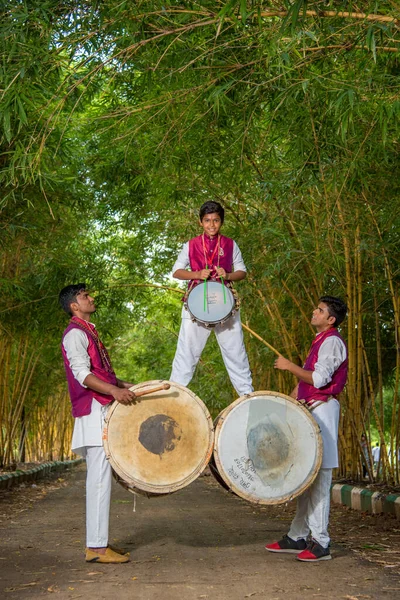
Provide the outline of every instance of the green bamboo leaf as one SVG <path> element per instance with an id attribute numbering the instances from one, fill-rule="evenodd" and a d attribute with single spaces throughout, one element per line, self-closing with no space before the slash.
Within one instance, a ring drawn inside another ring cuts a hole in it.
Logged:
<path id="1" fill-rule="evenodd" d="M 372 53 L 375 63 L 376 61 L 376 46 L 375 33 L 374 29 L 371 25 L 368 29 L 366 37 L 366 43 L 367 47 Z"/>
<path id="2" fill-rule="evenodd" d="M 3 111 L 3 113 L 4 133 L 7 141 L 10 142 L 11 140 L 12 135 L 11 130 L 11 116 L 8 107 Z"/>
<path id="3" fill-rule="evenodd" d="M 16 96 L 16 101 L 18 109 L 18 115 L 20 120 L 22 124 L 26 125 L 28 122 L 27 116 L 23 105 L 21 99 L 19 95 Z"/>
<path id="4" fill-rule="evenodd" d="M 245 24 L 248 15 L 247 10 L 247 0 L 240 0 L 240 12 L 242 23 Z"/>
<path id="5" fill-rule="evenodd" d="M 234 17 L 234 10 L 238 5 L 242 6 L 241 5 L 242 0 L 229 0 L 225 5 L 218 13 L 218 17 L 222 18 L 222 20 L 226 16 Z"/>

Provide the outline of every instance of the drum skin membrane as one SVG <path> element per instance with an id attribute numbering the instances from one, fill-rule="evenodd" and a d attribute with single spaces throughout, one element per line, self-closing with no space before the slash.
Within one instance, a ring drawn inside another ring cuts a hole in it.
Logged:
<path id="1" fill-rule="evenodd" d="M 194 319 L 204 324 L 213 325 L 224 322 L 231 314 L 235 306 L 235 299 L 230 289 L 219 282 L 215 281 L 207 281 L 206 283 L 202 283 L 193 288 L 190 293 L 187 300 L 187 308 Z"/>
<path id="2" fill-rule="evenodd" d="M 107 414 L 103 435 L 103 441 L 106 453 L 112 467 L 121 480 L 136 491 L 157 494 L 171 493 L 187 485 L 199 476 L 207 465 L 213 449 L 213 430 L 211 417 L 202 401 L 188 389 L 170 381 L 170 390 L 157 392 L 142 397 L 137 404 L 128 406 L 114 403 Z M 154 381 L 134 386 L 139 390 L 145 386 L 154 387 L 163 382 Z"/>
<path id="3" fill-rule="evenodd" d="M 218 473 L 232 491 L 249 501 L 262 504 L 276 504 L 286 502 L 303 492 L 312 482 L 316 476 L 322 460 L 322 442 L 318 425 L 307 410 L 294 400 L 285 395 L 273 392 L 255 392 L 252 394 L 241 398 L 225 409 L 218 417 L 215 430 L 215 440 L 214 459 Z"/>

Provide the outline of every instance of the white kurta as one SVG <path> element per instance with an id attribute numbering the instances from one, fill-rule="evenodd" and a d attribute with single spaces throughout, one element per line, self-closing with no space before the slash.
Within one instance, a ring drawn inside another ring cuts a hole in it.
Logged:
<path id="1" fill-rule="evenodd" d="M 112 471 L 104 451 L 102 443 L 102 430 L 104 422 L 104 416 L 108 407 L 100 404 L 97 400 L 93 398 L 91 408 L 91 414 L 75 418 L 72 442 L 72 451 L 86 458 L 87 471 L 86 484 L 86 545 L 90 548 L 106 547 L 108 543 L 109 519 L 112 478 Z M 87 350 L 89 343 L 87 335 L 84 331 L 74 328 L 67 333 L 63 340 L 63 344 L 73 375 L 84 388 L 83 380 L 90 374 L 90 358 Z"/>
<path id="2" fill-rule="evenodd" d="M 86 446 L 102 446 L 102 430 L 104 421 L 104 417 L 107 407 L 102 406 L 97 400 L 93 398 L 91 408 L 91 414 L 75 418 L 71 448 L 74 453 L 86 457 Z M 75 328 L 67 333 L 64 338 L 63 344 L 73 375 L 84 388 L 84 379 L 91 373 L 90 368 L 90 358 L 87 350 L 89 345 L 89 341 L 86 333 L 82 330 Z"/>
<path id="3" fill-rule="evenodd" d="M 232 384 L 239 396 L 253 392 L 251 372 L 247 355 L 245 348 L 239 310 L 222 325 L 218 325 L 213 328 L 220 348 L 223 360 Z M 198 322 L 193 321 L 188 311 L 183 306 L 181 325 L 176 352 L 174 358 L 170 380 L 185 386 L 191 381 L 196 367 L 211 331 L 211 329 Z M 173 267 L 173 273 L 179 269 L 186 269 L 190 267 L 189 254 L 189 241 L 183 247 Z M 247 271 L 240 251 L 235 241 L 233 247 L 233 271 Z"/>
<path id="4" fill-rule="evenodd" d="M 338 467 L 338 432 L 340 412 L 340 407 L 339 403 L 336 399 L 332 398 L 327 402 L 323 403 L 318 406 L 312 411 L 312 415 L 320 427 L 323 444 L 323 456 L 321 468 L 328 468 L 330 469 Z M 318 359 L 315 365 L 312 375 L 314 387 L 318 389 L 322 388 L 330 383 L 335 372 L 347 358 L 347 350 L 343 341 L 336 336 L 329 336 L 322 343 L 318 353 Z"/>

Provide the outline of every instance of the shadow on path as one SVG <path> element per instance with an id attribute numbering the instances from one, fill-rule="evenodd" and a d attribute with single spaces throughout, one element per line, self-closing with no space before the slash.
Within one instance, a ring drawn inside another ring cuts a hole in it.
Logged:
<path id="1" fill-rule="evenodd" d="M 274 600 L 316 598 L 328 600 L 364 598 L 393 600 L 399 598 L 400 582 L 383 569 L 362 560 L 342 543 L 334 544 L 332 550 L 334 560 L 311 565 L 300 563 L 291 555 L 274 555 L 263 550 L 265 543 L 274 540 L 287 531 L 290 515 L 286 507 L 256 507 L 226 492 L 210 477 L 203 476 L 183 490 L 171 495 L 148 499 L 142 496 L 135 497 L 116 484 L 113 489 L 110 534 L 110 542 L 125 546 L 131 553 L 131 562 L 124 565 L 87 564 L 84 560 L 84 487 L 85 469 L 84 464 L 66 475 L 64 483 L 51 486 L 35 503 L 30 500 L 29 490 L 20 490 L 18 509 L 10 504 L 18 492 L 0 495 L 0 597 L 9 599 L 41 598 L 54 594 L 57 600 L 84 598 L 88 600 L 115 599 L 166 600 L 190 600 L 194 599 L 233 600 L 248 598 Z"/>

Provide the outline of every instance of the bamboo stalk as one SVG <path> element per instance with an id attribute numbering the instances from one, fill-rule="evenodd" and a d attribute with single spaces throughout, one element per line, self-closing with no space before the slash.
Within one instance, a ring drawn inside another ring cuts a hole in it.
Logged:
<path id="1" fill-rule="evenodd" d="M 380 420 L 379 415 L 376 408 L 374 397 L 374 389 L 371 375 L 369 365 L 368 359 L 364 345 L 363 347 L 364 361 L 366 369 L 368 379 L 371 398 L 372 400 L 371 405 L 380 437 L 381 443 L 380 459 L 382 462 L 382 471 L 384 475 L 386 469 L 388 472 L 393 482 L 394 480 L 394 473 L 392 468 L 389 462 L 386 447 L 384 432 L 384 427 Z"/>
<path id="2" fill-rule="evenodd" d="M 312 289 L 314 298 L 317 299 L 320 295 L 320 284 L 315 276 L 314 271 L 312 267 L 309 263 L 308 256 L 304 249 L 302 242 L 298 234 L 295 226 L 292 220 L 284 212 L 281 207 L 277 203 L 277 208 L 282 218 L 285 225 L 290 236 L 294 241 L 296 246 L 302 253 L 305 259 L 304 265 L 303 267 L 308 281 L 312 281 Z"/>
<path id="3" fill-rule="evenodd" d="M 285 281 L 281 278 L 281 282 L 286 291 L 291 298 L 294 303 L 303 317 L 305 323 L 307 323 L 312 334 L 314 335 L 314 330 L 311 324 L 310 316 L 305 311 L 302 307 L 298 299 L 292 292 Z"/>
<path id="4" fill-rule="evenodd" d="M 301 51 L 305 53 L 314 52 L 322 52 L 328 50 L 334 50 L 339 49 L 347 51 L 354 49 L 367 51 L 371 51 L 365 46 L 361 45 L 356 45 L 349 43 L 343 44 L 333 44 L 324 46 L 306 47 L 302 47 Z M 399 47 L 382 46 L 376 46 L 375 49 L 376 51 L 380 51 L 392 53 L 399 53 L 400 49 Z"/>
<path id="5" fill-rule="evenodd" d="M 376 277 L 374 263 L 372 265 L 373 280 L 374 284 L 373 289 L 374 309 L 375 321 L 376 352 L 377 363 L 378 373 L 378 384 L 379 404 L 381 421 L 383 422 L 384 418 L 384 410 L 383 387 L 382 358 L 381 340 L 379 324 L 379 317 L 378 304 L 377 297 L 375 289 Z"/>
<path id="6" fill-rule="evenodd" d="M 356 355 L 355 334 L 355 315 L 354 292 L 352 272 L 353 272 L 351 261 L 350 243 L 343 211 L 340 199 L 337 198 L 336 203 L 339 221 L 341 225 L 342 239 L 345 263 L 346 287 L 347 303 L 349 307 L 349 313 L 347 319 L 348 334 L 347 338 L 348 350 L 348 378 L 346 387 L 347 395 L 347 408 L 343 424 L 343 432 L 346 442 L 345 446 L 346 452 L 345 460 L 346 468 L 346 476 L 352 476 L 352 458 L 354 454 L 353 450 L 354 446 L 351 424 L 349 422 L 349 418 L 354 412 L 356 405 L 356 366 L 355 359 Z"/>
<path id="7" fill-rule="evenodd" d="M 355 235 L 355 248 L 354 252 L 355 256 L 355 262 L 356 272 L 355 283 L 356 289 L 354 294 L 356 305 L 357 338 L 357 355 L 356 378 L 356 396 L 355 394 L 356 403 L 354 412 L 357 428 L 357 432 L 360 431 L 361 425 L 361 408 L 362 386 L 363 360 L 362 343 L 363 337 L 362 302 L 362 272 L 361 249 L 360 238 L 359 215 L 357 210 L 356 217 L 357 225 Z"/>
<path id="8" fill-rule="evenodd" d="M 325 10 L 318 11 L 310 10 L 301 11 L 301 14 L 309 17 L 328 18 L 340 18 L 362 20 L 385 23 L 392 23 L 398 26 L 400 22 L 397 18 L 390 16 L 371 13 L 341 11 Z M 268 18 L 277 16 L 280 17 L 286 17 L 289 13 L 289 11 L 261 11 L 261 17 Z"/>

